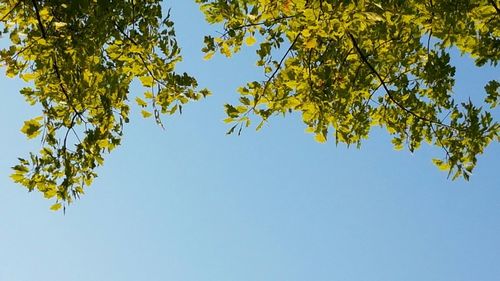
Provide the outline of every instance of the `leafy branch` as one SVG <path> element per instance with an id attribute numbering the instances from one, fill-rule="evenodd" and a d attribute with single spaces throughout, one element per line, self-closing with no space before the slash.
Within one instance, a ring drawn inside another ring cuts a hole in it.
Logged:
<path id="1" fill-rule="evenodd" d="M 0 19 L 0 22 L 6 21 L 4 20 L 20 5 L 22 1 L 20 0 Z"/>
<path id="2" fill-rule="evenodd" d="M 246 28 L 256 26 L 263 26 L 261 25 L 271 26 L 281 21 L 299 16 L 302 13 L 300 13 L 293 15 L 289 16 L 285 16 L 272 19 L 274 20 L 258 22 L 246 24 L 238 26 L 232 28 L 228 28 L 225 33 L 220 36 L 223 37 L 224 37 L 228 35 L 231 31 L 235 31 Z"/>
<path id="3" fill-rule="evenodd" d="M 388 87 L 385 81 L 380 74 L 368 60 L 366 56 L 362 51 L 353 35 L 349 32 L 347 33 L 350 38 L 353 45 L 362 61 L 367 65 L 371 72 L 375 75 L 382 85 L 383 88 L 387 94 L 390 100 L 396 104 L 402 110 L 420 120 L 428 122 L 430 124 L 434 124 L 440 126 L 449 128 L 458 131 L 463 131 L 456 127 L 437 121 L 429 119 L 418 114 L 407 108 L 402 104 L 393 96 L 391 91 Z"/>
<path id="4" fill-rule="evenodd" d="M 54 53 L 53 55 L 53 66 L 56 76 L 59 81 L 59 84 L 60 88 L 67 100 L 69 105 L 75 113 L 80 119 L 81 120 L 85 122 L 83 117 L 82 115 L 85 110 L 81 112 L 78 111 L 75 107 L 65 87 L 64 88 L 64 83 L 60 73 L 60 70 Z M 43 25 L 39 10 L 38 5 L 36 0 L 32 0 L 33 5 L 35 10 L 35 13 L 40 30 L 42 34 L 42 36 L 46 41 L 47 37 L 47 33 L 44 25 Z"/>

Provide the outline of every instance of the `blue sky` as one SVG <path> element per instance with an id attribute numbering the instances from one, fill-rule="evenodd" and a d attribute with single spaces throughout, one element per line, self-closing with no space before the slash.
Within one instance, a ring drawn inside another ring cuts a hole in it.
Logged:
<path id="1" fill-rule="evenodd" d="M 10 169 L 17 157 L 38 149 L 37 141 L 28 141 L 19 131 L 23 121 L 39 114 L 36 109 L 28 106 L 18 92 L 23 83 L 0 76 L 3 98 L 0 111 L 0 281 L 64 280 L 83 281 L 173 280 L 177 281 L 324 280 L 442 281 L 497 280 L 500 275 L 500 189 L 499 164 L 500 146 L 494 142 L 480 158 L 478 166 L 470 182 L 448 180 L 430 161 L 441 152 L 425 146 L 414 154 L 393 149 L 386 134 L 376 128 L 361 149 L 349 149 L 331 142 L 319 144 L 306 134 L 298 116 L 276 117 L 258 133 L 249 128 L 239 137 L 225 135 L 223 103 L 236 100 L 235 89 L 246 81 L 261 78 L 259 70 L 254 68 L 254 50 L 247 50 L 230 60 L 218 57 L 208 62 L 203 61 L 201 51 L 203 34 L 216 32 L 217 27 L 207 26 L 193 1 L 175 1 L 172 12 L 185 59 L 180 68 L 196 76 L 202 86 L 209 87 L 215 94 L 201 102 L 186 105 L 182 116 L 165 119 L 166 131 L 161 130 L 151 119 L 143 120 L 137 107 L 133 109 L 131 123 L 126 127 L 123 145 L 106 158 L 105 166 L 99 169 L 99 177 L 83 198 L 70 206 L 65 215 L 49 211 L 50 202 L 37 193 L 29 193 L 9 180 Z M 462 95 L 479 95 L 486 80 L 498 78 L 498 69 L 475 69 L 469 60 L 455 56 L 454 60 L 458 67 L 456 93 Z"/>

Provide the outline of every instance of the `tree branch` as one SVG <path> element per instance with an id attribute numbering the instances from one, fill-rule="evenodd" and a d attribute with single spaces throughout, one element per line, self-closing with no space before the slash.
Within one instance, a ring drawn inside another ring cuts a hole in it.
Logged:
<path id="1" fill-rule="evenodd" d="M 167 87 L 167 86 L 163 81 L 159 80 L 149 68 L 144 57 L 143 58 L 142 54 L 138 53 L 138 55 L 143 64 L 145 68 L 149 74 L 153 79 L 155 81 L 159 84 L 165 87 Z M 127 39 L 133 44 L 137 46 L 142 46 L 138 43 L 125 32 L 119 28 L 119 27 L 115 22 L 115 28 Z"/>
<path id="2" fill-rule="evenodd" d="M 494 7 L 498 15 L 499 13 L 500 15 L 500 10 L 498 6 L 495 2 L 495 0 L 489 0 L 490 4 Z"/>
<path id="3" fill-rule="evenodd" d="M 64 86 L 64 85 L 60 72 L 55 55 L 53 55 L 53 67 L 57 77 L 59 81 L 59 86 L 64 95 L 67 100 L 69 105 L 76 114 L 80 119 L 81 120 L 85 122 L 85 121 L 82 115 L 82 112 L 79 112 L 74 106 L 72 100 Z M 38 5 L 36 0 L 32 0 L 33 5 L 35 10 L 35 13 L 40 30 L 44 39 L 47 39 L 47 33 L 42 21 L 39 10 Z"/>
<path id="4" fill-rule="evenodd" d="M 388 96 L 390 100 L 396 104 L 402 110 L 420 120 L 428 122 L 429 124 L 433 124 L 449 128 L 454 130 L 461 131 L 461 130 L 452 126 L 436 121 L 429 119 L 425 117 L 421 116 L 407 108 L 403 105 L 394 97 L 381 76 L 376 70 L 363 53 L 353 35 L 349 31 L 348 34 L 353 44 L 353 45 L 362 61 L 367 65 L 371 72 L 375 75 L 382 85 Z"/>
<path id="5" fill-rule="evenodd" d="M 287 16 L 276 18 L 270 21 L 265 21 L 261 22 L 251 23 L 239 26 L 232 28 L 228 28 L 224 34 L 222 34 L 222 37 L 225 37 L 230 31 L 234 31 L 242 29 L 249 27 L 270 24 L 272 25 L 280 21 L 287 19 L 296 17 L 302 13 L 299 13 L 299 14 L 288 16 Z"/>
<path id="6" fill-rule="evenodd" d="M 267 80 L 265 83 L 262 93 L 263 95 L 266 91 L 268 86 L 271 81 L 276 75 L 281 68 L 281 66 L 288 55 L 291 51 L 301 35 L 301 33 L 298 33 L 294 40 L 289 47 L 281 59 L 276 67 L 276 68 L 271 75 Z M 255 99 L 254 105 L 252 109 L 256 109 L 255 108 L 260 97 L 261 96 L 257 96 Z"/>
<path id="7" fill-rule="evenodd" d="M 17 7 L 21 4 L 22 0 L 20 0 L 0 19 L 0 22 L 3 22 Z"/>

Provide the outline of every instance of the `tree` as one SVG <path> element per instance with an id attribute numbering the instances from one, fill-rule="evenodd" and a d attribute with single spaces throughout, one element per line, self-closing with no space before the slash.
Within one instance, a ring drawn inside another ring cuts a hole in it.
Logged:
<path id="1" fill-rule="evenodd" d="M 267 78 L 263 81 L 253 81 L 240 88 L 240 105 L 225 105 L 228 123 L 233 123 L 228 133 L 239 132 L 256 118 L 260 120 L 257 130 L 274 115 L 298 111 L 302 113 L 303 120 L 318 141 L 324 142 L 332 128 L 335 141 L 359 146 L 374 125 L 385 127 L 392 136 L 396 150 L 407 146 L 412 152 L 424 141 L 443 149 L 445 157 L 434 161 L 441 168 L 449 171 L 452 178 L 463 177 L 467 180 L 476 163 L 476 158 L 491 141 L 499 141 L 500 125 L 484 107 L 494 108 L 498 103 L 500 82 L 491 80 L 486 86 L 485 104 L 476 105 L 470 101 L 461 103 L 454 100 L 452 93 L 455 68 L 450 65 L 449 48 L 454 47 L 473 57 L 478 66 L 486 64 L 497 65 L 500 55 L 500 10 L 494 1 L 374 1 L 270 0 L 196 0 L 209 23 L 223 24 L 224 33 L 219 37 L 206 36 L 204 50 L 206 60 L 218 52 L 228 57 L 246 45 L 258 44 L 258 65 L 262 66 Z M 145 88 L 144 97 L 135 99 L 144 117 L 153 117 L 161 126 L 161 114 L 171 114 L 182 110 L 182 104 L 210 95 L 207 89 L 199 90 L 195 79 L 187 74 L 175 72 L 175 65 L 181 58 L 169 12 L 162 13 L 160 0 L 65 1 L 61 0 L 2 0 L 0 4 L 0 20 L 3 26 L 2 34 L 10 36 L 10 47 L 0 50 L 0 59 L 9 77 L 20 77 L 31 84 L 20 91 L 31 105 L 41 105 L 42 115 L 26 121 L 21 131 L 31 138 L 41 138 L 42 148 L 14 166 L 13 180 L 56 201 L 52 208 L 57 209 L 79 197 L 96 176 L 94 169 L 103 163 L 103 154 L 111 151 L 121 142 L 123 123 L 129 121 L 128 89 L 131 82 L 137 77 Z"/>
<path id="2" fill-rule="evenodd" d="M 413 152 L 425 141 L 443 149 L 446 157 L 433 160 L 441 169 L 448 170 L 453 179 L 462 176 L 467 180 L 476 164 L 476 158 L 490 142 L 499 140 L 499 125 L 482 106 L 488 105 L 492 109 L 497 106 L 500 85 L 499 81 L 490 81 L 486 86 L 485 105 L 478 106 L 469 101 L 458 103 L 452 96 L 455 69 L 450 63 L 449 49 L 455 47 L 474 58 L 477 67 L 487 63 L 496 66 L 500 57 L 500 11 L 495 1 L 407 1 L 395 0 L 389 1 L 255 0 L 241 1 L 197 0 L 209 23 L 223 24 L 224 32 L 218 37 L 205 36 L 205 52 L 208 59 L 216 52 L 229 57 L 244 45 L 252 45 L 259 41 L 257 65 L 262 67 L 267 78 L 263 81 L 253 81 L 240 88 L 240 105 L 226 105 L 227 121 L 234 124 L 229 133 L 250 125 L 252 115 L 261 119 L 257 129 L 273 115 L 297 111 L 302 113 L 303 121 L 319 142 L 326 141 L 329 129 L 333 128 L 335 141 L 359 146 L 374 125 L 384 127 L 393 137 L 392 141 L 396 149 L 402 149 L 405 145 Z"/>
<path id="3" fill-rule="evenodd" d="M 32 85 L 20 91 L 31 105 L 37 104 L 42 107 L 42 115 L 26 122 L 21 130 L 31 139 L 41 135 L 42 148 L 38 154 L 33 153 L 26 159 L 20 158 L 18 165 L 14 166 L 13 180 L 25 186 L 31 191 L 35 189 L 43 193 L 46 198 L 57 198 L 52 208 L 59 209 L 62 201 L 69 203 L 84 192 L 84 186 L 89 186 L 96 175 L 94 169 L 103 163 L 103 153 L 112 151 L 120 142 L 124 123 L 128 122 L 129 106 L 127 100 L 129 85 L 133 79 L 138 78 L 146 89 L 143 99 L 137 97 L 136 103 L 143 108 L 150 106 L 153 112 L 142 110 L 143 117 L 153 116 L 160 125 L 160 113 L 172 114 L 190 100 L 197 100 L 210 93 L 206 90 L 197 91 L 195 79 L 186 74 L 179 74 L 174 71 L 175 65 L 181 58 L 168 12 L 164 20 L 161 10 L 160 1 L 143 1 L 139 4 L 134 1 L 25 1 L 1 1 L 0 12 L 5 34 L 10 36 L 11 46 L 0 52 L 1 61 L 6 67 L 6 74 L 10 77 L 18 76 L 28 82 L 34 81 Z"/>

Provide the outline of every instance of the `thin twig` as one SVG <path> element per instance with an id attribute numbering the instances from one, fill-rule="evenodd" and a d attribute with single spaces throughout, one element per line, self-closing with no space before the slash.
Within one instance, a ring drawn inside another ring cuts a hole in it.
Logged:
<path id="1" fill-rule="evenodd" d="M 300 37 L 301 36 L 301 32 L 299 32 L 281 59 L 276 67 L 276 68 L 268 79 L 265 83 L 263 89 L 262 94 L 265 94 L 266 91 L 268 86 L 278 72 L 281 68 L 281 66 L 286 58 L 293 48 Z M 254 101 L 254 105 L 252 109 L 256 109 L 255 108 L 260 97 L 258 95 Z"/>

